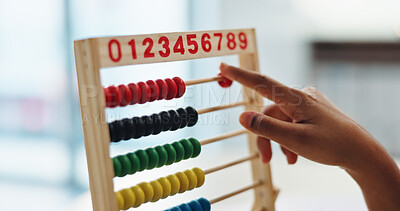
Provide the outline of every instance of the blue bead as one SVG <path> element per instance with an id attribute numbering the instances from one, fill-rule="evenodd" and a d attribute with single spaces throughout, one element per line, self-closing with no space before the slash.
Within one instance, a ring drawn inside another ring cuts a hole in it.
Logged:
<path id="1" fill-rule="evenodd" d="M 203 211 L 203 209 L 200 203 L 201 202 L 196 201 L 198 200 L 194 200 L 190 202 L 187 204 L 191 207 L 192 211 Z"/>
<path id="2" fill-rule="evenodd" d="M 174 208 L 171 208 L 167 211 L 183 211 L 178 207 L 172 207 Z"/>
<path id="3" fill-rule="evenodd" d="M 199 198 L 197 201 L 200 203 L 203 209 L 203 211 L 210 211 L 211 209 L 211 205 L 209 201 L 207 199 L 203 198 Z"/>
<path id="4" fill-rule="evenodd" d="M 178 206 L 182 211 L 192 211 L 191 207 L 187 204 L 185 203 Z"/>

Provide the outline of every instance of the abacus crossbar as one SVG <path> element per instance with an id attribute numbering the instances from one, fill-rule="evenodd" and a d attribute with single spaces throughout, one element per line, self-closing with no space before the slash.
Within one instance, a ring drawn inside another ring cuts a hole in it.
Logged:
<path id="1" fill-rule="evenodd" d="M 257 153 L 253 153 L 255 154 L 252 154 L 240 159 L 215 167 L 205 170 L 204 172 L 206 175 L 223 169 L 239 164 L 259 157 L 259 154 Z"/>
<path id="2" fill-rule="evenodd" d="M 242 188 L 227 194 L 223 195 L 212 200 L 210 200 L 210 203 L 213 204 L 229 198 L 244 192 L 255 188 L 260 186 L 264 183 L 261 180 L 259 181 L 257 181 L 250 185 L 246 186 Z"/>
<path id="3" fill-rule="evenodd" d="M 231 132 L 217 136 L 200 141 L 200 143 L 202 146 L 205 145 L 220 141 L 226 139 L 237 136 L 244 134 L 248 134 L 246 133 L 250 132 L 244 129 L 243 130 L 239 130 L 237 131 Z"/>
<path id="4" fill-rule="evenodd" d="M 225 105 L 214 106 L 216 107 L 211 107 L 203 109 L 199 109 L 197 112 L 199 113 L 197 114 L 202 114 L 211 112 L 225 109 L 230 108 L 246 105 L 248 103 L 244 101 L 241 101 L 243 102 L 239 102 Z"/>
<path id="5" fill-rule="evenodd" d="M 217 77 L 213 77 L 205 78 L 197 79 L 189 80 L 185 81 L 185 84 L 188 86 L 204 83 L 216 81 L 218 81 L 223 78 L 220 76 L 215 76 Z"/>

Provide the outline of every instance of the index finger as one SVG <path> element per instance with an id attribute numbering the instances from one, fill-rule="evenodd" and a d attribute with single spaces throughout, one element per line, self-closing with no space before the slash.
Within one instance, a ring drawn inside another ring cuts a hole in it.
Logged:
<path id="1" fill-rule="evenodd" d="M 235 81 L 237 81 L 243 85 L 253 89 L 262 95 L 270 100 L 275 102 L 279 104 L 284 103 L 297 102 L 299 96 L 293 95 L 293 89 L 292 89 L 269 77 L 257 72 L 242 69 L 232 66 L 230 66 L 222 62 L 220 66 L 221 73 L 223 76 Z"/>

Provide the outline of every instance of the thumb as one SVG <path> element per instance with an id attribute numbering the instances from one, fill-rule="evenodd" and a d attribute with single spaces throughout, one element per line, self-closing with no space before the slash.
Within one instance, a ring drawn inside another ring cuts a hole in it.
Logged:
<path id="1" fill-rule="evenodd" d="M 292 123 L 279 120 L 269 116 L 256 112 L 245 112 L 240 115 L 239 121 L 245 128 L 258 135 L 274 141 L 290 149 L 296 148 L 298 144 L 298 140 L 301 136 L 301 132 L 304 126 L 299 124 Z"/>

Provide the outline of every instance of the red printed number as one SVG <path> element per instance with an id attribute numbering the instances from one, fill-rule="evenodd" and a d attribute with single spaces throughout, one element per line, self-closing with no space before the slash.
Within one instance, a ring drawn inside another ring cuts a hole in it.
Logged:
<path id="1" fill-rule="evenodd" d="M 239 32 L 239 40 L 240 42 L 239 47 L 242 49 L 246 49 L 247 45 L 247 38 L 245 33 L 241 32 L 240 34 Z"/>
<path id="2" fill-rule="evenodd" d="M 137 59 L 137 55 L 136 50 L 135 40 L 133 39 L 128 43 L 131 47 L 132 55 L 132 59 Z"/>
<path id="3" fill-rule="evenodd" d="M 118 62 L 120 61 L 122 57 L 121 48 L 119 41 L 115 39 L 113 39 L 109 41 L 108 45 L 109 55 L 110 59 L 114 62 Z M 114 44 L 117 48 L 117 55 L 116 57 L 113 53 L 113 52 L 112 48 Z"/>
<path id="4" fill-rule="evenodd" d="M 166 51 L 161 51 L 160 49 L 159 53 L 161 57 L 168 57 L 170 54 L 169 41 L 167 37 L 166 36 L 162 36 L 161 38 L 160 36 L 158 43 L 161 44 L 162 44 L 162 46 L 165 50 Z"/>
<path id="5" fill-rule="evenodd" d="M 189 53 L 194 54 L 198 52 L 198 45 L 196 41 L 191 39 L 195 39 L 196 37 L 196 35 L 194 34 L 188 34 L 187 37 L 187 42 L 188 46 L 193 46 L 193 49 L 188 49 Z"/>
<path id="6" fill-rule="evenodd" d="M 151 52 L 152 48 L 154 44 L 153 40 L 150 38 L 146 38 L 143 40 L 143 44 L 142 42 L 143 46 L 144 46 L 148 44 L 148 45 L 144 53 L 144 57 L 146 58 L 155 57 L 155 54 Z"/>
<path id="7" fill-rule="evenodd" d="M 184 54 L 185 50 L 184 49 L 183 40 L 182 36 L 179 36 L 173 48 L 173 52 L 175 53 L 179 53 Z"/>
<path id="8" fill-rule="evenodd" d="M 232 50 L 236 48 L 235 35 L 232 33 L 228 33 L 227 36 L 227 41 L 228 39 L 227 46 L 230 50 Z"/>
<path id="9" fill-rule="evenodd" d="M 202 48 L 205 52 L 210 52 L 211 50 L 211 42 L 209 41 L 210 37 L 211 36 L 207 33 L 204 33 L 201 38 L 201 42 Z"/>
<path id="10" fill-rule="evenodd" d="M 221 50 L 221 46 L 222 38 L 223 37 L 222 33 L 214 33 L 215 38 L 216 37 L 219 37 L 218 48 L 217 47 L 218 51 Z"/>

